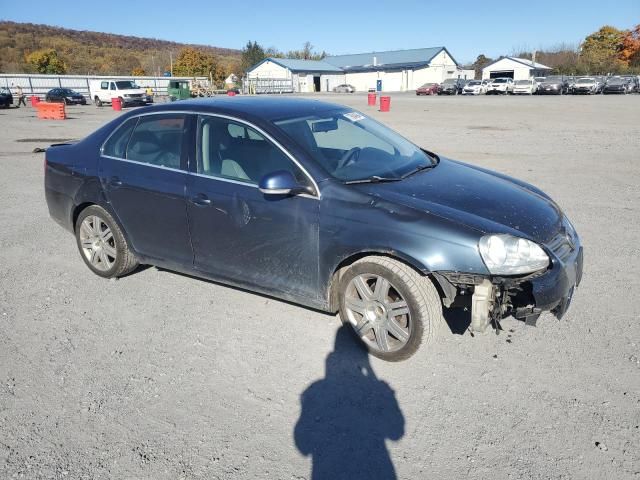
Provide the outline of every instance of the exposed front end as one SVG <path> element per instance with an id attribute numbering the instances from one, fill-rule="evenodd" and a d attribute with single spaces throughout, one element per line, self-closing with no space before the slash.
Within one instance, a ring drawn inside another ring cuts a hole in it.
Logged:
<path id="1" fill-rule="evenodd" d="M 459 303 L 471 306 L 471 320 L 469 328 L 474 332 L 484 332 L 490 324 L 498 326 L 501 319 L 510 315 L 530 325 L 535 325 L 538 318 L 543 312 L 550 312 L 560 320 L 569 308 L 575 289 L 581 283 L 583 268 L 583 249 L 578 236 L 566 218 L 559 232 L 548 242 L 541 246 L 548 258 L 548 264 L 546 268 L 523 275 L 484 275 L 456 272 L 438 272 L 435 276 L 441 285 L 445 296 L 445 304 Z"/>

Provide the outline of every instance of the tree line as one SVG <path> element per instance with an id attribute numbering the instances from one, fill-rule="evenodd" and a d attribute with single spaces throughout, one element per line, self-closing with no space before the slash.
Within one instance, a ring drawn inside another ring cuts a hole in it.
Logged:
<path id="1" fill-rule="evenodd" d="M 583 42 L 578 45 L 560 44 L 552 48 L 542 49 L 534 53 L 536 62 L 551 67 L 554 74 L 578 75 L 591 74 L 605 75 L 612 74 L 640 74 L 640 24 L 629 30 L 622 30 L 608 25 L 603 27 L 587 36 Z M 469 67 L 475 69 L 477 78 L 481 77 L 483 68 L 504 56 L 493 59 L 481 54 Z M 534 52 L 526 47 L 515 48 L 511 56 L 522 58 L 533 59 Z"/>

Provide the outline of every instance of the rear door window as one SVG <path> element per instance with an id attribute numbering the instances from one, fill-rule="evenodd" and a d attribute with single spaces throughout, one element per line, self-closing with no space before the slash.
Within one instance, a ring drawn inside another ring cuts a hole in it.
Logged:
<path id="1" fill-rule="evenodd" d="M 182 148 L 185 136 L 186 124 L 186 116 L 181 114 L 168 114 L 166 115 L 152 115 L 140 117 L 126 146 L 126 159 L 156 166 L 177 169 L 181 169 Z"/>

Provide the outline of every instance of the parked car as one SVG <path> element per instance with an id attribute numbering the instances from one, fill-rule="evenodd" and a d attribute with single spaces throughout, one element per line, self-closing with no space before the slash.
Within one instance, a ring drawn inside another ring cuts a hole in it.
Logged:
<path id="1" fill-rule="evenodd" d="M 462 95 L 477 95 L 486 94 L 487 90 L 486 83 L 480 80 L 470 80 L 465 86 L 462 91 Z"/>
<path id="2" fill-rule="evenodd" d="M 342 84 L 335 87 L 334 87 L 333 91 L 337 93 L 354 93 L 356 90 L 354 86 L 349 84 Z"/>
<path id="3" fill-rule="evenodd" d="M 113 98 L 120 98 L 121 102 L 123 106 L 138 105 L 144 105 L 148 102 L 145 90 L 130 80 L 92 80 L 89 84 L 91 97 L 95 105 L 100 107 L 104 104 L 110 104 Z"/>
<path id="4" fill-rule="evenodd" d="M 640 76 L 636 75 L 624 75 L 620 78 L 624 78 L 629 80 L 630 84 L 630 89 L 631 87 L 630 93 L 634 92 L 639 93 L 640 93 Z"/>
<path id="5" fill-rule="evenodd" d="M 536 93 L 538 88 L 537 84 L 534 78 L 530 78 L 532 79 L 517 80 L 514 82 L 513 93 L 516 94 L 525 94 L 532 95 Z"/>
<path id="6" fill-rule="evenodd" d="M 487 94 L 512 94 L 514 86 L 513 79 L 505 77 L 501 77 L 493 79 L 487 90 Z"/>
<path id="7" fill-rule="evenodd" d="M 603 89 L 603 94 L 627 94 L 633 92 L 633 87 L 631 81 L 627 78 L 613 77 L 608 79 Z"/>
<path id="8" fill-rule="evenodd" d="M 444 80 L 440 85 L 438 92 L 438 95 L 457 95 L 462 92 L 462 88 L 464 87 L 464 80 L 457 78 L 450 78 Z"/>
<path id="9" fill-rule="evenodd" d="M 577 79 L 574 87 L 571 94 L 587 94 L 591 95 L 600 93 L 603 87 L 600 82 L 593 77 L 582 77 Z"/>
<path id="10" fill-rule="evenodd" d="M 434 95 L 438 93 L 439 84 L 435 83 L 426 83 L 420 87 L 416 89 L 416 95 Z"/>
<path id="11" fill-rule="evenodd" d="M 49 90 L 45 96 L 45 101 L 48 102 L 64 103 L 67 105 L 86 105 L 87 101 L 83 95 L 71 89 L 67 88 L 56 88 Z"/>
<path id="12" fill-rule="evenodd" d="M 8 88 L 4 87 L 0 87 L 0 106 L 3 108 L 9 108 L 12 106 L 13 102 L 13 97 L 11 92 Z"/>
<path id="13" fill-rule="evenodd" d="M 534 79 L 536 83 L 537 86 L 539 87 L 541 83 L 545 81 L 546 77 L 534 77 Z"/>
<path id="14" fill-rule="evenodd" d="M 538 89 L 537 93 L 540 94 L 562 95 L 569 92 L 569 86 L 568 82 L 566 78 L 562 76 L 549 76 L 541 83 Z"/>
<path id="15" fill-rule="evenodd" d="M 582 275 L 582 248 L 579 236 L 558 205 L 536 187 L 493 171 L 447 159 L 413 144 L 389 128 L 348 107 L 309 99 L 250 98 L 186 100 L 179 105 L 167 103 L 130 111 L 75 144 L 53 145 L 45 153 L 45 191 L 50 216 L 74 234 L 81 258 L 92 272 L 106 278 L 122 277 L 144 263 L 219 281 L 340 315 L 373 355 L 393 361 L 410 357 L 443 320 L 442 308 L 471 296 L 471 331 L 482 332 L 508 314 L 533 324 L 542 311 L 550 311 L 560 318 L 565 314 Z"/>

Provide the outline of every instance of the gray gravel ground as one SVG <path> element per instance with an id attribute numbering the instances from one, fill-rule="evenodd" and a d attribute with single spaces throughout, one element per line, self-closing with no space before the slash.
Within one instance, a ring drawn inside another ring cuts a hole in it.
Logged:
<path id="1" fill-rule="evenodd" d="M 32 154 L 33 147 L 84 136 L 117 114 L 90 106 L 67 109 L 71 118 L 65 121 L 38 121 L 32 108 L 0 110 L 0 478 L 59 479 L 303 479 L 311 477 L 312 458 L 336 477 L 348 462 L 373 465 L 388 454 L 398 478 L 470 479 L 640 479 L 640 316 L 635 302 L 640 296 L 640 95 L 611 97 L 419 97 L 393 94 L 390 114 L 367 109 L 365 95 L 323 95 L 325 99 L 357 106 L 435 152 L 511 174 L 541 187 L 562 205 L 581 235 L 586 251 L 584 280 L 565 319 L 543 316 L 534 329 L 512 319 L 504 321 L 505 334 L 480 336 L 445 334 L 440 342 L 404 363 L 390 364 L 368 357 L 350 341 L 342 341 L 338 319 L 312 310 L 151 267 L 117 281 L 106 281 L 92 274 L 81 261 L 72 236 L 49 219 L 43 193 L 43 154 Z M 305 392 L 308 409 L 301 414 L 301 395 Z M 387 478 L 384 468 L 368 478 Z"/>

